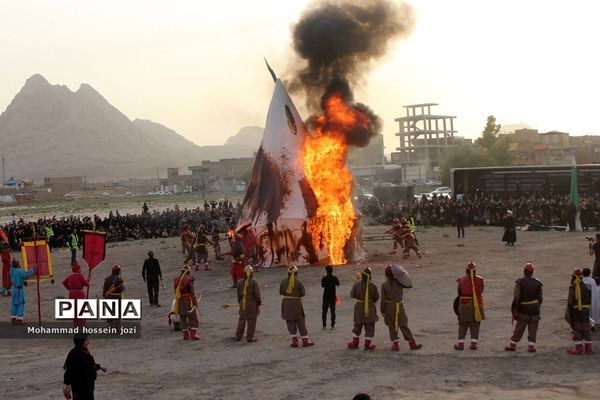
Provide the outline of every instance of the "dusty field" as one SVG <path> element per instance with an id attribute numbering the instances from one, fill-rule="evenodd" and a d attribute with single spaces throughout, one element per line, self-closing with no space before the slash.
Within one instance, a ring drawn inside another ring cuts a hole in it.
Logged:
<path id="1" fill-rule="evenodd" d="M 236 309 L 222 310 L 221 304 L 235 301 L 226 263 L 213 264 L 213 272 L 195 272 L 197 292 L 201 294 L 201 342 L 186 342 L 166 325 L 166 316 L 172 296 L 171 281 L 178 271 L 182 260 L 178 239 L 129 242 L 108 245 L 106 261 L 95 270 L 91 294 L 100 294 L 102 279 L 115 261 L 125 265 L 123 275 L 127 289 L 126 298 L 143 298 L 142 338 L 126 340 L 92 340 L 91 350 L 97 361 L 108 368 L 108 372 L 99 376 L 96 385 L 96 399 L 111 399 L 349 399 L 360 391 L 368 392 L 375 399 L 591 399 L 597 392 L 600 364 L 599 333 L 594 334 L 596 353 L 591 356 L 570 356 L 565 352 L 570 343 L 569 329 L 563 318 L 564 308 L 571 268 L 576 265 L 591 266 L 593 259 L 587 253 L 586 233 L 519 232 L 517 246 L 507 249 L 500 240 L 501 228 L 467 228 L 465 241 L 456 239 L 454 228 L 432 229 L 417 233 L 425 254 L 422 259 L 400 260 L 400 255 L 388 256 L 391 242 L 367 242 L 369 262 L 336 268 L 343 304 L 338 307 L 338 322 L 335 330 L 321 330 L 321 295 L 320 280 L 324 273 L 323 267 L 302 267 L 299 276 L 308 290 L 304 304 L 310 336 L 317 344 L 311 348 L 290 349 L 285 324 L 280 318 L 279 282 L 287 275 L 283 268 L 263 270 L 256 276 L 265 302 L 258 322 L 257 343 L 231 341 L 237 320 Z M 406 291 L 405 304 L 411 329 L 423 346 L 420 351 L 409 351 L 403 342 L 400 353 L 390 351 L 387 330 L 381 319 L 376 326 L 377 351 L 347 350 L 345 345 L 351 336 L 353 303 L 348 295 L 354 281 L 353 274 L 365 265 L 374 266 L 374 281 L 379 284 L 384 280 L 383 269 L 388 261 L 397 261 L 406 266 L 413 278 L 414 289 Z M 62 366 L 72 341 L 52 340 L 0 340 L 0 399 L 57 399 L 62 397 Z M 538 340 L 538 354 L 526 354 L 522 340 L 517 354 L 502 351 L 511 332 L 510 302 L 514 279 L 520 278 L 525 261 L 535 262 L 537 276 L 544 281 L 545 296 Z M 486 280 L 487 320 L 483 322 L 479 351 L 456 352 L 452 348 L 456 338 L 456 319 L 451 307 L 456 292 L 455 278 L 461 275 L 468 260 L 474 260 L 479 266 L 478 271 Z M 141 278 L 141 267 L 148 249 L 154 249 L 161 263 L 168 290 L 160 295 L 161 308 L 148 307 L 145 285 Z M 53 316 L 53 298 L 66 293 L 59 284 L 68 272 L 68 251 L 62 250 L 54 254 L 56 285 L 43 284 L 43 300 L 45 315 Z M 35 314 L 33 285 L 26 290 L 29 300 L 27 316 Z M 9 319 L 9 298 L 0 298 L 3 319 Z M 387 227 L 369 227 L 367 233 L 382 233 Z"/>
<path id="2" fill-rule="evenodd" d="M 242 201 L 243 197 L 239 194 L 227 196 L 214 192 L 208 192 L 204 198 L 202 193 L 180 194 L 169 196 L 132 196 L 114 195 L 106 197 L 99 196 L 77 197 L 68 200 L 62 199 L 43 201 L 36 201 L 24 204 L 8 205 L 0 205 L 0 225 L 6 224 L 12 221 L 13 212 L 16 218 L 22 218 L 27 221 L 33 221 L 43 217 L 48 218 L 54 217 L 59 218 L 73 216 L 89 216 L 96 214 L 101 217 L 107 217 L 110 211 L 114 213 L 118 211 L 121 215 L 132 214 L 140 214 L 142 210 L 142 203 L 146 202 L 151 212 L 156 210 L 160 212 L 168 208 L 173 209 L 175 204 L 178 204 L 181 210 L 202 207 L 205 198 L 207 201 L 214 200 L 218 201 L 226 198 L 232 202 Z"/>

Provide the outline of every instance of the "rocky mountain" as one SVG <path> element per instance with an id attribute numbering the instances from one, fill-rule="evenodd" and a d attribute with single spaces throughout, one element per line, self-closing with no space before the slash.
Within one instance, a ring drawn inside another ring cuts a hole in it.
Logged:
<path id="1" fill-rule="evenodd" d="M 147 136 L 148 140 L 152 140 L 158 143 L 161 147 L 163 153 L 167 152 L 170 159 L 179 159 L 188 160 L 185 166 L 198 165 L 201 160 L 216 160 L 229 158 L 246 157 L 252 156 L 257 150 L 260 144 L 260 138 L 256 145 L 253 144 L 255 141 L 253 136 L 249 136 L 248 140 L 230 143 L 229 139 L 224 145 L 202 146 L 198 146 L 165 126 L 148 120 L 136 119 L 132 122 L 139 130 L 142 134 Z M 244 126 L 234 137 L 239 137 L 240 133 L 246 130 Z M 263 128 L 259 128 L 262 132 Z"/>
<path id="2" fill-rule="evenodd" d="M 0 151 L 5 154 L 8 174 L 23 179 L 38 179 L 54 176 L 86 176 L 90 179 L 98 179 L 154 176 L 156 168 L 177 167 L 184 169 L 188 166 L 200 164 L 202 160 L 213 160 L 251 156 L 258 147 L 250 144 L 255 140 L 249 140 L 242 144 L 240 140 L 224 146 L 197 146 L 165 126 L 146 120 L 130 120 L 89 85 L 83 84 L 74 93 L 65 86 L 49 84 L 43 76 L 36 74 L 29 78 L 22 89 L 0 117 Z"/>
<path id="3" fill-rule="evenodd" d="M 247 127 L 243 127 L 236 135 L 229 137 L 225 144 L 226 145 L 249 145 L 257 149 L 260 145 L 264 131 L 264 128 L 259 127 L 255 126 L 249 126 Z"/>

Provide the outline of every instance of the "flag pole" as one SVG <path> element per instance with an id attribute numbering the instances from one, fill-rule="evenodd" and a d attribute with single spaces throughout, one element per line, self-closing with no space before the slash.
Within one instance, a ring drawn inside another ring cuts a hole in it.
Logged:
<path id="1" fill-rule="evenodd" d="M 89 298 L 89 294 L 91 279 L 91 267 L 90 269 L 88 264 L 88 272 L 87 283 L 88 283 L 86 291 L 86 298 Z"/>
<path id="2" fill-rule="evenodd" d="M 91 278 L 92 267 L 91 269 L 88 262 L 88 274 L 87 281 L 88 283 L 86 293 L 86 298 L 89 298 L 89 294 Z M 95 214 L 93 219 L 92 226 L 92 232 L 95 233 L 96 229 L 96 216 Z M 85 242 L 84 240 L 83 246 L 85 247 Z M 85 249 L 84 247 L 84 251 L 85 253 Z M 82 257 L 83 259 L 83 255 L 82 253 Z M 87 259 L 86 262 L 87 264 Z"/>
<path id="3" fill-rule="evenodd" d="M 277 82 L 277 77 L 275 73 L 271 67 L 270 66 L 265 57 L 264 60 L 266 64 L 268 70 L 271 75 L 272 78 L 274 82 Z"/>
<path id="4" fill-rule="evenodd" d="M 571 171 L 570 204 L 575 208 L 575 231 L 582 231 L 581 225 L 580 214 L 580 203 L 578 187 L 578 173 L 575 156 L 573 157 Z"/>
<path id="5" fill-rule="evenodd" d="M 37 295 L 38 322 L 41 327 L 42 322 L 41 309 L 40 283 L 39 270 L 38 256 L 37 237 L 37 231 L 35 223 L 33 226 L 34 252 L 36 277 Z"/>

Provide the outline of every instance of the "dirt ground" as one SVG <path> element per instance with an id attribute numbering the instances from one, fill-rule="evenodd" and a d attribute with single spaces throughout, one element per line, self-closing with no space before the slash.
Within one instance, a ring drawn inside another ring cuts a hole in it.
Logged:
<path id="1" fill-rule="evenodd" d="M 505 247 L 501 241 L 501 229 L 493 227 L 471 227 L 466 230 L 467 239 L 456 239 L 455 228 L 434 228 L 417 232 L 425 257 L 402 260 L 400 255 L 388 255 L 392 241 L 367 241 L 368 259 L 364 263 L 339 267 L 333 272 L 340 278 L 339 294 L 344 302 L 337 308 L 338 318 L 336 330 L 321 330 L 321 277 L 325 274 L 322 266 L 302 266 L 298 275 L 308 290 L 304 304 L 310 336 L 317 344 L 310 348 L 290 348 L 285 323 L 280 317 L 279 283 L 287 274 L 283 268 L 264 269 L 256 275 L 262 292 L 264 305 L 258 323 L 256 343 L 232 342 L 237 319 L 236 308 L 222 309 L 222 304 L 236 302 L 234 290 L 229 288 L 229 260 L 212 263 L 213 270 L 195 272 L 197 293 L 201 294 L 201 342 L 181 341 L 181 332 L 175 332 L 167 326 L 166 317 L 173 294 L 171 282 L 177 274 L 183 259 L 178 238 L 150 240 L 109 244 L 106 259 L 94 272 L 91 295 L 100 295 L 102 281 L 113 263 L 123 264 L 127 298 L 143 298 L 142 338 L 128 340 L 94 339 L 89 347 L 97 362 L 109 369 L 96 380 L 96 399 L 113 399 L 350 399 L 358 392 L 367 392 L 375 399 L 588 399 L 596 397 L 600 371 L 599 333 L 592 334 L 597 353 L 590 356 L 569 356 L 565 350 L 571 345 L 569 329 L 563 317 L 570 274 L 574 266 L 591 266 L 594 258 L 587 254 L 586 233 L 542 232 L 519 232 L 515 248 Z M 411 352 L 403 341 L 399 353 L 389 351 L 390 341 L 382 317 L 376 326 L 376 351 L 348 350 L 345 343 L 351 338 L 353 301 L 348 297 L 356 272 L 366 265 L 374 268 L 374 282 L 380 285 L 384 279 L 383 269 L 388 262 L 398 262 L 407 268 L 413 279 L 414 288 L 405 292 L 405 304 L 411 329 L 424 348 Z M 62 366 L 73 341 L 65 339 L 25 340 L 5 339 L 0 342 L 0 399 L 62 399 Z M 543 280 L 545 294 L 536 355 L 525 352 L 526 343 L 522 341 L 516 354 L 503 351 L 511 332 L 510 304 L 514 281 L 522 275 L 522 267 L 527 260 L 536 264 L 536 276 Z M 477 262 L 478 273 L 485 278 L 486 319 L 482 324 L 479 350 L 456 352 L 452 347 L 456 339 L 457 322 L 451 307 L 456 291 L 455 278 L 460 277 L 468 260 Z M 161 308 L 150 307 L 141 273 L 142 264 L 149 249 L 154 250 L 161 263 L 167 291 L 160 294 Z M 61 283 L 68 272 L 69 251 L 59 250 L 53 254 L 56 284 L 43 284 L 43 310 L 50 320 L 53 315 L 53 298 L 66 295 Z M 27 288 L 27 315 L 31 321 L 36 312 L 34 284 Z M 3 319 L 9 320 L 9 298 L 0 298 Z M 387 227 L 366 228 L 367 235 L 382 233 Z"/>

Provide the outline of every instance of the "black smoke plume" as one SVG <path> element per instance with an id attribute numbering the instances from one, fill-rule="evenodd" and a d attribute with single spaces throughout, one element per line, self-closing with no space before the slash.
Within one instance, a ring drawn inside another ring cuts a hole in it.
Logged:
<path id="1" fill-rule="evenodd" d="M 365 146 L 373 135 L 377 134 L 381 129 L 379 118 L 363 104 L 354 104 L 351 86 L 359 83 L 375 62 L 383 57 L 391 44 L 396 40 L 410 34 L 414 21 L 412 8 L 404 3 L 400 4 L 385 0 L 337 1 L 317 2 L 305 12 L 293 30 L 293 45 L 297 55 L 305 66 L 295 71 L 293 80 L 288 84 L 290 91 L 297 93 L 303 91 L 306 97 L 306 106 L 312 112 L 318 112 L 323 101 L 333 91 L 342 87 L 345 92 L 344 97 L 352 107 L 367 111 L 374 117 L 369 129 L 350 133 L 348 140 L 350 144 Z"/>
<path id="2" fill-rule="evenodd" d="M 382 127 L 382 121 L 369 107 L 361 103 L 354 103 L 353 94 L 346 80 L 334 78 L 325 90 L 325 94 L 321 98 L 321 105 L 320 107 L 326 118 L 320 120 L 314 115 L 307 119 L 306 124 L 309 129 L 313 131 L 317 128 L 324 132 L 333 131 L 340 132 L 344 132 L 346 143 L 359 147 L 363 147 L 367 146 L 372 136 L 380 132 Z M 366 124 L 359 123 L 350 128 L 342 122 L 328 116 L 325 104 L 328 98 L 333 95 L 338 95 L 348 107 L 359 112 L 365 116 L 368 121 Z"/>

